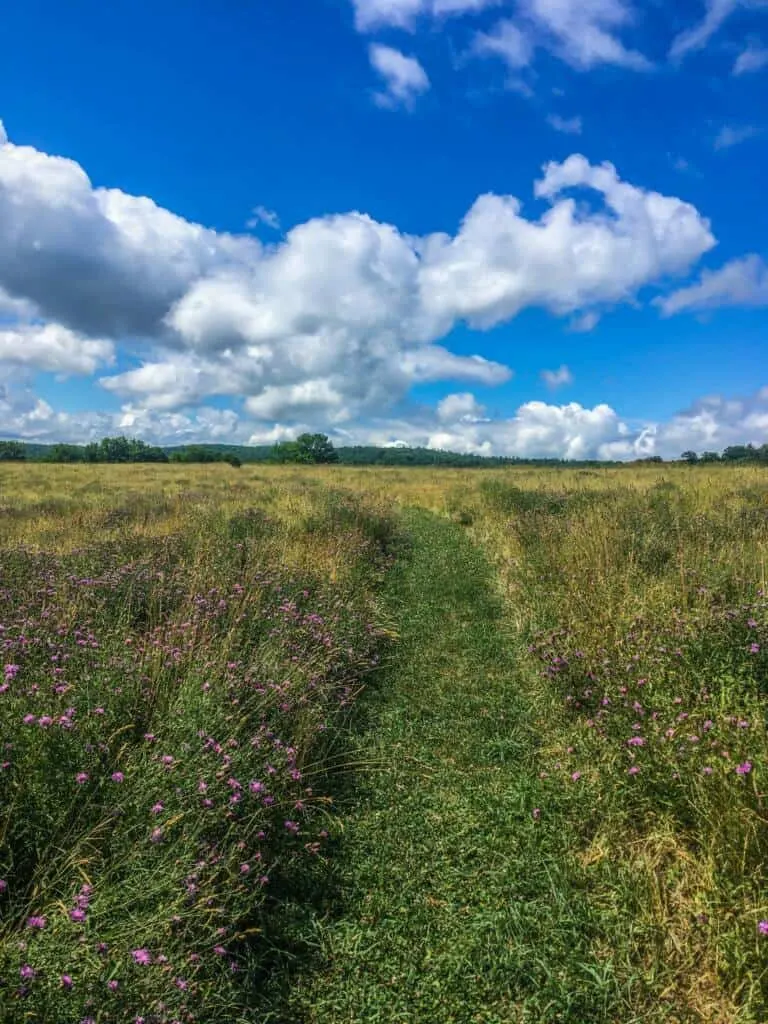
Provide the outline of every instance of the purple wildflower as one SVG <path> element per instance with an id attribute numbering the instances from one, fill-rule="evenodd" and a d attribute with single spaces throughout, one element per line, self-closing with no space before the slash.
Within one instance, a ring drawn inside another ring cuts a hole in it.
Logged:
<path id="1" fill-rule="evenodd" d="M 736 766 L 735 772 L 740 775 L 745 775 L 750 773 L 752 769 L 752 765 L 750 761 L 746 761 Z"/>
<path id="2" fill-rule="evenodd" d="M 83 784 L 87 782 L 89 778 L 88 772 L 78 772 L 75 777 L 75 781 L 79 784 Z"/>
<path id="3" fill-rule="evenodd" d="M 764 935 L 768 935 L 768 920 L 761 920 L 758 924 L 758 930 L 759 934 Z"/>
<path id="4" fill-rule="evenodd" d="M 151 955 L 148 949 L 143 947 L 132 950 L 131 954 L 134 960 L 138 965 L 145 966 L 151 964 Z"/>
<path id="5" fill-rule="evenodd" d="M 124 780 L 124 774 L 119 771 L 115 771 L 111 776 L 111 781 L 118 783 L 122 783 Z"/>
<path id="6" fill-rule="evenodd" d="M 26 924 L 26 928 L 41 930 L 45 928 L 47 924 L 47 919 L 43 916 L 35 916 L 37 915 L 28 917 Z"/>

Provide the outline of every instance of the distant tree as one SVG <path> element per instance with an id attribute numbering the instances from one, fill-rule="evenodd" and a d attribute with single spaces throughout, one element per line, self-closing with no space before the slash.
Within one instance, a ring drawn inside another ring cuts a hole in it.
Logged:
<path id="1" fill-rule="evenodd" d="M 280 442 L 273 447 L 271 456 L 274 461 L 284 463 L 319 464 L 335 463 L 339 460 L 339 456 L 332 443 L 326 435 L 321 433 L 303 433 L 294 441 Z"/>
<path id="2" fill-rule="evenodd" d="M 683 452 L 681 456 L 681 460 L 689 464 L 695 464 L 699 462 L 699 458 L 698 454 L 694 451 L 690 451 Z"/>
<path id="3" fill-rule="evenodd" d="M 100 445 L 100 461 L 111 463 L 126 463 L 130 461 L 131 451 L 131 444 L 125 436 L 117 437 L 106 437 L 101 440 Z"/>
<path id="4" fill-rule="evenodd" d="M 271 460 L 280 463 L 305 463 L 309 461 L 304 450 L 302 450 L 296 441 L 277 442 L 273 448 L 270 456 Z"/>
<path id="5" fill-rule="evenodd" d="M 719 453 L 710 451 L 704 451 L 700 457 L 700 461 L 703 463 L 710 463 L 717 462 L 721 461 Z"/>
<path id="6" fill-rule="evenodd" d="M 302 452 L 307 454 L 306 461 L 314 463 L 333 463 L 338 461 L 338 454 L 327 435 L 320 433 L 311 434 L 305 433 L 298 436 L 296 442 Z"/>
<path id="7" fill-rule="evenodd" d="M 26 461 L 26 452 L 23 443 L 15 441 L 0 441 L 0 461 Z"/>
<path id="8" fill-rule="evenodd" d="M 55 445 L 50 449 L 48 460 L 52 462 L 63 463 L 71 463 L 84 461 L 85 455 L 85 449 L 80 446 L 60 443 Z"/>
<path id="9" fill-rule="evenodd" d="M 757 451 L 751 443 L 746 445 L 737 445 L 726 447 L 721 456 L 722 461 L 731 462 L 745 462 L 756 461 Z"/>

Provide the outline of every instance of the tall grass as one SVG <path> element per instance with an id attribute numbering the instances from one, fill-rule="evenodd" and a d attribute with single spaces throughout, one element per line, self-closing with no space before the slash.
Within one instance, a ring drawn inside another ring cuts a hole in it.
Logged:
<path id="1" fill-rule="evenodd" d="M 768 593 L 765 580 L 768 549 L 768 479 L 760 470 L 712 474 L 684 471 L 538 475 L 524 482 L 512 474 L 483 482 L 475 494 L 473 516 L 478 534 L 495 554 L 513 618 L 531 664 L 528 690 L 541 719 L 540 773 L 555 808 L 568 808 L 571 855 L 583 863 L 585 882 L 616 920 L 610 931 L 611 948 L 595 952 L 642 980 L 651 1020 L 666 1004 L 680 1021 L 762 1021 L 768 1017 L 768 817 L 766 813 L 768 674 Z"/>
<path id="2" fill-rule="evenodd" d="M 591 1020 L 756 1023 L 768 1020 L 768 819 L 766 808 L 768 665 L 768 482 L 764 470 L 712 467 L 474 471 L 214 467 L 7 466 L 0 472 L 0 1018 L 11 1021 L 232 1021 L 257 1019 L 267 978 L 286 966 L 315 882 L 325 878 L 326 833 L 334 828 L 333 767 L 346 761 L 353 703 L 390 642 L 378 584 L 404 546 L 396 509 L 415 504 L 460 523 L 493 560 L 504 605 L 504 641 L 517 650 L 516 680 L 534 741 L 517 759 L 531 766 L 538 807 L 532 826 L 559 838 L 544 847 L 561 861 L 540 867 L 574 887 L 574 912 L 589 905 L 591 949 L 574 951 L 573 971 L 563 968 L 563 943 L 551 965 L 542 947 L 537 964 L 554 992 L 562 978 L 587 977 L 604 998 Z"/>
<path id="3" fill-rule="evenodd" d="M 0 591 L 0 1003 L 2 1021 L 229 1021 L 251 1019 L 265 975 L 284 952 L 278 935 L 283 892 L 295 893 L 320 874 L 333 808 L 327 785 L 329 770 L 345 756 L 344 734 L 353 698 L 379 660 L 383 638 L 375 591 L 396 537 L 391 520 L 348 496 L 276 483 L 243 495 L 223 472 L 197 473 L 189 480 L 128 472 L 56 472 L 4 474 Z"/>

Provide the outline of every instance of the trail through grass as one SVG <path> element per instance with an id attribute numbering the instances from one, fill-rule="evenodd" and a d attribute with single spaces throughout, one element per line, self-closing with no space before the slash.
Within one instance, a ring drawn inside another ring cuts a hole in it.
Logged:
<path id="1" fill-rule="evenodd" d="M 319 969 L 293 981 L 290 1019 L 317 1022 L 499 1023 L 517 1021 L 634 1021 L 614 973 L 609 949 L 599 954 L 598 907 L 593 908 L 553 811 L 536 812 L 541 793 L 536 764 L 536 728 L 521 693 L 512 646 L 505 632 L 489 566 L 458 526 L 422 513 L 410 513 L 414 552 L 394 569 L 387 587 L 401 635 L 397 659 L 376 691 L 367 697 L 370 724 L 360 741 L 360 755 L 385 767 L 364 773 L 344 814 L 345 828 L 335 859 L 341 914 L 318 924 Z M 610 921 L 609 908 L 599 907 L 600 924 Z"/>

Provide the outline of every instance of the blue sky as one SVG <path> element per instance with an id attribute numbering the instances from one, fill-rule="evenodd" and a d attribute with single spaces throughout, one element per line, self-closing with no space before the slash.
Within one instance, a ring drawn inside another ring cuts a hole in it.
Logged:
<path id="1" fill-rule="evenodd" d="M 119 431 L 166 443 L 199 440 L 270 442 L 309 428 L 327 431 L 337 443 L 396 441 L 491 453 L 623 458 L 768 440 L 768 213 L 764 182 L 768 174 L 768 2 L 757 0 L 304 0 L 292 3 L 114 2 L 31 0 L 4 13 L 4 50 L 0 71 L 0 180 L 0 436 L 80 441 Z"/>

